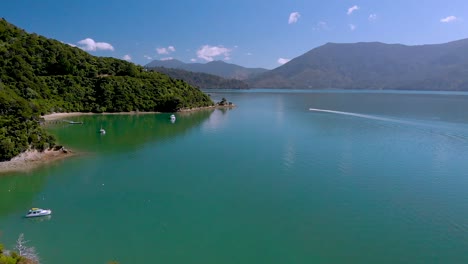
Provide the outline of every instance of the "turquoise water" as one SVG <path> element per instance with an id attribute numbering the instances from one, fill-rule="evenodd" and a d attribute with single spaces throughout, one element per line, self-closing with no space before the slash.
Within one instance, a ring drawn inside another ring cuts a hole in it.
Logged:
<path id="1" fill-rule="evenodd" d="M 83 125 L 48 125 L 63 145 L 82 153 L 75 157 L 45 166 L 33 172 L 0 177 L 0 240 L 10 249 L 21 232 L 36 248 L 45 263 L 105 263 L 111 260 L 129 263 L 468 263 L 468 94 L 461 93 L 347 92 L 254 90 L 250 91 L 208 91 L 215 100 L 225 97 L 237 105 L 235 109 L 201 111 L 187 114 L 178 113 L 176 122 L 172 125 L 167 114 L 86 116 L 69 118 L 78 121 L 85 121 Z M 51 218 L 25 219 L 21 216 L 32 206 L 51 208 L 54 212 Z M 106 129 L 106 136 L 98 133 L 100 126 Z M 336 112 L 311 111 L 311 108 Z"/>

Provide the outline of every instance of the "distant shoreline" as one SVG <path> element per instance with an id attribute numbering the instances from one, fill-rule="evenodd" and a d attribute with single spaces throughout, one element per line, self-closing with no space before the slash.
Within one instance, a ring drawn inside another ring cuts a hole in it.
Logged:
<path id="1" fill-rule="evenodd" d="M 131 115 L 148 114 L 152 114 L 161 113 L 159 112 L 141 112 L 133 111 L 131 112 L 118 112 L 114 113 L 106 112 L 101 113 L 83 112 L 76 112 L 56 113 L 48 114 L 40 117 L 42 117 L 46 121 L 50 121 L 62 119 L 68 117 L 78 116 L 91 115 Z"/>
<path id="2" fill-rule="evenodd" d="M 97 113 L 89 112 L 68 112 L 54 113 L 41 116 L 45 121 L 49 121 L 58 120 L 69 117 L 89 115 L 129 115 L 152 114 L 161 114 L 165 112 L 149 111 L 151 112 L 130 111 L 132 112 L 114 112 L 116 113 L 110 112 Z M 200 107 L 188 108 L 183 108 L 176 112 L 189 112 L 208 109 L 232 108 L 234 108 L 237 106 L 234 103 L 230 105 L 217 105 Z"/>
<path id="3" fill-rule="evenodd" d="M 227 108 L 227 109 L 231 108 L 235 108 L 237 106 L 234 104 L 230 104 L 232 105 L 221 105 L 207 106 L 203 107 L 187 108 L 181 109 L 177 112 L 189 112 L 201 110 L 212 109 L 220 109 Z"/>

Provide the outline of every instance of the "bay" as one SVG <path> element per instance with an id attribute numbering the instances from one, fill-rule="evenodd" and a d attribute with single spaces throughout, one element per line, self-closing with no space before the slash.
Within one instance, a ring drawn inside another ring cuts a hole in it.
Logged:
<path id="1" fill-rule="evenodd" d="M 10 249 L 21 232 L 36 247 L 44 263 L 106 263 L 112 259 L 122 263 L 154 262 L 160 263 L 468 263 L 468 162 L 468 93 L 412 92 L 264 90 L 229 91 L 213 90 L 207 91 L 216 102 L 224 97 L 238 105 L 233 109 L 220 109 L 176 114 L 176 123 L 171 123 L 168 114 L 122 115 L 104 115 L 73 117 L 74 121 L 84 121 L 83 125 L 52 124 L 47 126 L 64 145 L 80 153 L 75 157 L 48 165 L 29 173 L 17 173 L 0 177 L 0 240 Z M 50 218 L 26 219 L 22 217 L 29 207 L 52 208 L 53 214 Z M 100 126 L 107 130 L 105 136 L 98 133 Z"/>

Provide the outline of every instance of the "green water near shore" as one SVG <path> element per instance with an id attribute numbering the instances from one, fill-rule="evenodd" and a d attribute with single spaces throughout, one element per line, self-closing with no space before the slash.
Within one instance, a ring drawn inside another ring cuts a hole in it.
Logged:
<path id="1" fill-rule="evenodd" d="M 84 121 L 83 125 L 49 125 L 50 129 L 64 145 L 83 154 L 44 167 L 32 172 L 0 177 L 0 240 L 10 249 L 20 232 L 36 247 L 45 263 L 105 263 L 112 259 L 122 263 L 464 263 L 468 262 L 468 161 L 468 94 L 432 93 L 320 92 L 257 90 L 251 91 L 209 91 L 215 101 L 225 97 L 236 104 L 238 108 L 177 114 L 176 123 L 170 123 L 169 114 L 127 115 L 105 115 L 73 117 L 74 121 Z M 54 212 L 51 218 L 25 219 L 21 216 L 32 206 L 51 208 Z M 328 109 L 338 113 L 310 112 L 309 108 Z M 108 132 L 104 135 L 97 133 L 101 126 Z"/>

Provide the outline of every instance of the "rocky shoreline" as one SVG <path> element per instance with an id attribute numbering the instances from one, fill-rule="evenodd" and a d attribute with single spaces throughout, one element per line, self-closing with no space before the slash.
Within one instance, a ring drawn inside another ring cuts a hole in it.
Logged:
<path id="1" fill-rule="evenodd" d="M 15 157 L 9 161 L 0 162 L 0 175 L 11 172 L 20 172 L 29 171 L 36 168 L 40 167 L 42 165 L 55 161 L 73 156 L 75 153 L 60 146 L 59 146 L 41 152 L 37 150 L 28 150 Z"/>

